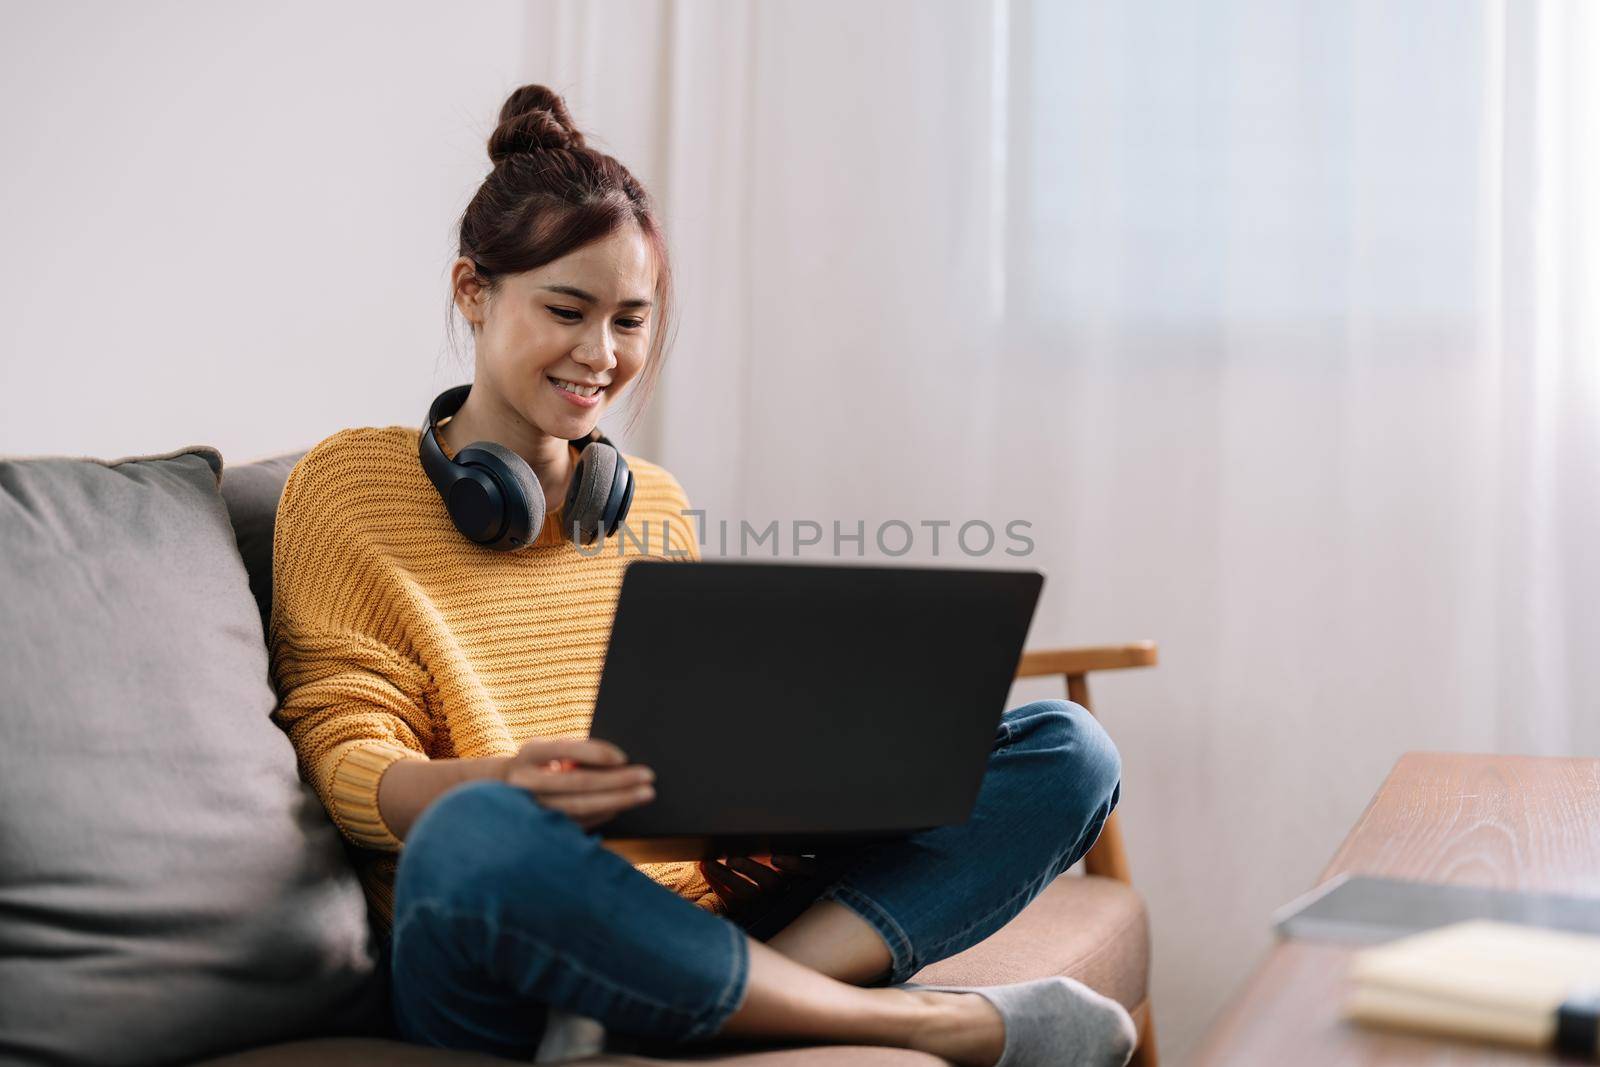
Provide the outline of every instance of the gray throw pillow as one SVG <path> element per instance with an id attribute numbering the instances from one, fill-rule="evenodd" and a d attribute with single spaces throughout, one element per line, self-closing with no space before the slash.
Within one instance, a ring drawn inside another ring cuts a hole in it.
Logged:
<path id="1" fill-rule="evenodd" d="M 61 457 L 0 458 L 0 1060 L 6 1063 L 138 1065 L 190 1061 L 250 1046 L 320 1034 L 383 1032 L 382 983 L 362 893 L 334 828 L 311 790 L 299 780 L 292 746 L 269 716 L 275 705 L 260 621 L 218 486 L 223 460 L 214 449 L 197 446 L 162 455 L 111 461 Z"/>

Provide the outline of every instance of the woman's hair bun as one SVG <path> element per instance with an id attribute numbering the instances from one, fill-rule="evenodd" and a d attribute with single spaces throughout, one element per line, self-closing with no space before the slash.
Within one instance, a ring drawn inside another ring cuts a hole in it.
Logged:
<path id="1" fill-rule="evenodd" d="M 536 84 L 519 87 L 507 98 L 500 111 L 499 124 L 489 139 L 488 150 L 492 162 L 497 165 L 510 156 L 541 151 L 575 149 L 585 147 L 584 137 L 575 127 L 564 102 L 558 94 L 545 86 Z"/>

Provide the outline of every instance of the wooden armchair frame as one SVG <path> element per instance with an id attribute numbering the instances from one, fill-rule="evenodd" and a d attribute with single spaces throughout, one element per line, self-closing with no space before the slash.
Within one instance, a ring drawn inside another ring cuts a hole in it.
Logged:
<path id="1" fill-rule="evenodd" d="M 1098 671 L 1155 666 L 1158 661 L 1157 645 L 1150 640 L 1127 644 L 1087 648 L 1039 649 L 1024 652 L 1017 670 L 1017 678 L 1064 675 L 1067 698 L 1094 713 L 1089 693 L 1088 674 Z M 1131 886 L 1132 878 L 1117 811 L 1106 820 L 1096 844 L 1083 859 L 1085 874 L 1110 878 Z M 1138 1067 L 1157 1067 L 1158 1059 L 1152 1010 L 1146 1010 L 1140 1030 L 1139 1046 L 1131 1062 Z"/>

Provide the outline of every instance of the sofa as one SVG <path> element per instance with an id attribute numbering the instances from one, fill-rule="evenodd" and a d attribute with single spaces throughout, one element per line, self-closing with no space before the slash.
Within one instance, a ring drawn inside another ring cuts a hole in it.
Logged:
<path id="1" fill-rule="evenodd" d="M 109 460 L 64 456 L 0 457 L 0 996 L 0 1063 L 25 1065 L 328 1064 L 468 1065 L 492 1058 L 403 1045 L 392 1035 L 374 936 L 346 845 L 297 771 L 293 749 L 269 716 L 275 705 L 262 629 L 270 605 L 272 532 L 278 497 L 300 451 L 226 468 L 218 450 L 197 444 L 164 454 Z M 1075 976 L 1143 1016 L 1149 956 L 1148 922 L 1139 896 L 1120 881 L 1068 872 L 990 939 L 915 976 L 924 983 L 993 984 L 1058 974 Z M 878 1047 L 745 1047 L 672 1057 L 751 1066 L 936 1063 L 927 1055 Z M 638 1056 L 600 1055 L 580 1061 L 590 1065 L 670 1062 Z"/>

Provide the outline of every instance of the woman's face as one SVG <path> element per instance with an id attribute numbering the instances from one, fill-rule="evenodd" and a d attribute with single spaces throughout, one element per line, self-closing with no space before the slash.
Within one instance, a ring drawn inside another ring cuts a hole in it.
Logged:
<path id="1" fill-rule="evenodd" d="M 585 435 L 646 363 L 653 318 L 655 267 L 649 245 L 637 225 L 631 223 L 545 266 L 503 278 L 493 297 L 485 300 L 458 289 L 457 304 L 474 324 L 477 383 L 487 382 L 503 405 L 545 434 L 571 440 Z"/>

